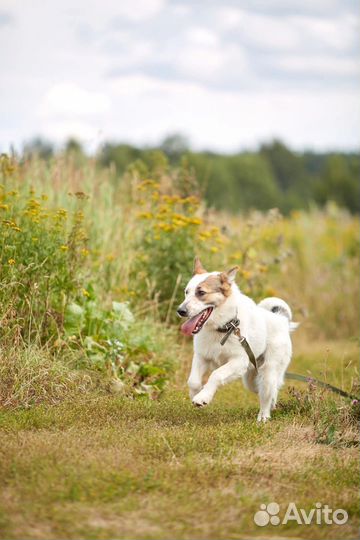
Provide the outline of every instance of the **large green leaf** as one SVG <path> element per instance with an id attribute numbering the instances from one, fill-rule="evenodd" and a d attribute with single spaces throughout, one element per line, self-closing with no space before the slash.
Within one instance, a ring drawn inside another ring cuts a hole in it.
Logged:
<path id="1" fill-rule="evenodd" d="M 79 305 L 73 302 L 73 303 L 68 304 L 65 311 L 64 326 L 66 333 L 70 335 L 80 333 L 84 325 L 85 313 L 84 309 Z"/>

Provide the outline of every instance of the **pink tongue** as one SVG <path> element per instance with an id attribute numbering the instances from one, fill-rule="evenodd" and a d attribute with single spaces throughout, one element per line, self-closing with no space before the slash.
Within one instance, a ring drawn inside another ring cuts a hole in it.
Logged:
<path id="1" fill-rule="evenodd" d="M 181 327 L 181 332 L 185 335 L 191 335 L 195 328 L 198 321 L 203 313 L 202 311 L 201 313 L 193 317 L 184 323 Z"/>

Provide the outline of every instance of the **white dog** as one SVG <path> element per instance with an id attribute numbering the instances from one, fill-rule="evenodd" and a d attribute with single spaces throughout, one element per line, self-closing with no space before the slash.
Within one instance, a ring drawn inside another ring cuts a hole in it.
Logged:
<path id="1" fill-rule="evenodd" d="M 285 372 L 291 360 L 292 350 L 290 332 L 297 327 L 297 323 L 291 323 L 292 313 L 287 303 L 278 298 L 265 298 L 257 306 L 253 300 L 241 293 L 235 282 L 235 277 L 238 266 L 226 272 L 207 272 L 197 257 L 194 266 L 194 274 L 185 289 L 185 299 L 176 312 L 181 316 L 189 318 L 180 328 L 185 335 L 194 335 L 194 354 L 188 384 L 193 405 L 204 406 L 210 403 L 219 387 L 237 379 L 241 378 L 248 389 L 259 394 L 260 406 L 258 421 L 265 421 L 270 418 L 270 411 L 276 404 L 278 392 L 283 383 Z M 208 370 L 213 370 L 206 384 L 201 381 Z"/>

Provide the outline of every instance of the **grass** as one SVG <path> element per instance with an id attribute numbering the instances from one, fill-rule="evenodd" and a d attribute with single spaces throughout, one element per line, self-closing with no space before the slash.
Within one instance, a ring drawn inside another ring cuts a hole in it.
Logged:
<path id="1" fill-rule="evenodd" d="M 238 383 L 222 389 L 209 409 L 197 410 L 190 404 L 185 383 L 190 368 L 191 343 L 179 335 L 175 311 L 196 252 L 210 271 L 239 265 L 238 282 L 242 290 L 256 300 L 277 294 L 289 302 L 301 327 L 294 335 L 295 356 L 290 370 L 319 378 L 358 395 L 357 342 L 358 320 L 358 218 L 330 204 L 325 210 L 300 211 L 283 218 L 276 209 L 263 213 L 233 216 L 207 209 L 199 196 L 194 179 L 185 169 L 171 170 L 159 154 L 151 170 L 136 162 L 121 179 L 89 159 L 78 165 L 68 154 L 47 161 L 32 159 L 19 162 L 0 156 L 0 249 L 1 263 L 0 302 L 3 308 L 0 320 L 0 539 L 166 539 L 224 539 L 257 537 L 309 538 L 355 538 L 358 521 L 358 434 L 356 428 L 358 405 L 310 385 L 288 382 L 270 424 L 256 424 L 258 400 Z M 318 502 L 348 511 L 350 520 L 344 526 L 289 523 L 260 529 L 252 519 L 262 503 L 279 502 L 282 513 L 291 501 L 308 511 Z"/>
<path id="2" fill-rule="evenodd" d="M 353 423 L 337 426 L 343 436 L 320 444 L 318 436 L 319 420 L 315 413 L 321 411 L 321 418 L 331 409 L 337 414 L 348 406 L 346 401 L 322 392 L 312 397 L 312 408 L 306 408 L 285 388 L 282 392 L 280 405 L 271 422 L 262 426 L 256 423 L 257 399 L 236 383 L 221 390 L 210 408 L 199 410 L 191 407 L 184 384 L 190 350 L 186 345 L 182 353 L 186 361 L 177 373 L 177 379 L 159 401 L 140 399 L 133 401 L 118 396 L 102 395 L 91 392 L 52 406 L 44 404 L 25 409 L 3 411 L 0 416 L 1 444 L 0 476 L 1 480 L 0 511 L 1 538 L 53 539 L 60 538 L 86 538 L 97 539 L 124 538 L 153 539 L 170 538 L 187 539 L 268 537 L 325 538 L 354 538 L 358 527 L 358 448 L 353 444 L 357 437 Z M 291 500 L 308 511 L 318 502 L 347 510 L 350 520 L 344 525 L 300 525 L 293 523 L 260 529 L 253 523 L 253 516 L 262 503 L 277 501 L 283 511 Z M 311 369 L 313 375 L 332 374 L 331 381 L 351 387 L 357 350 L 355 343 L 318 343 L 310 355 L 305 347 L 295 358 L 292 369 L 303 372 Z M 304 386 L 297 385 L 297 391 L 308 396 Z M 343 367 L 339 364 L 339 351 L 342 351 Z"/>

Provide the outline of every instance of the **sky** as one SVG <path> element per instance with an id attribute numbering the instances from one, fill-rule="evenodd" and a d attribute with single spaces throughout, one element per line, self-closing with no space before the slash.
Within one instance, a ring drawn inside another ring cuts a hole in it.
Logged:
<path id="1" fill-rule="evenodd" d="M 12 144 L 18 149 L 26 142 L 39 135 L 60 145 L 70 137 L 78 138 L 89 151 L 94 151 L 106 141 L 127 142 L 138 145 L 155 145 L 169 134 L 180 133 L 187 136 L 193 148 L 231 152 L 257 146 L 274 138 L 280 139 L 296 150 L 353 150 L 359 148 L 360 126 L 360 93 L 359 20 L 357 0 L 14 0 L 0 0 L 0 151 L 7 151 Z"/>

